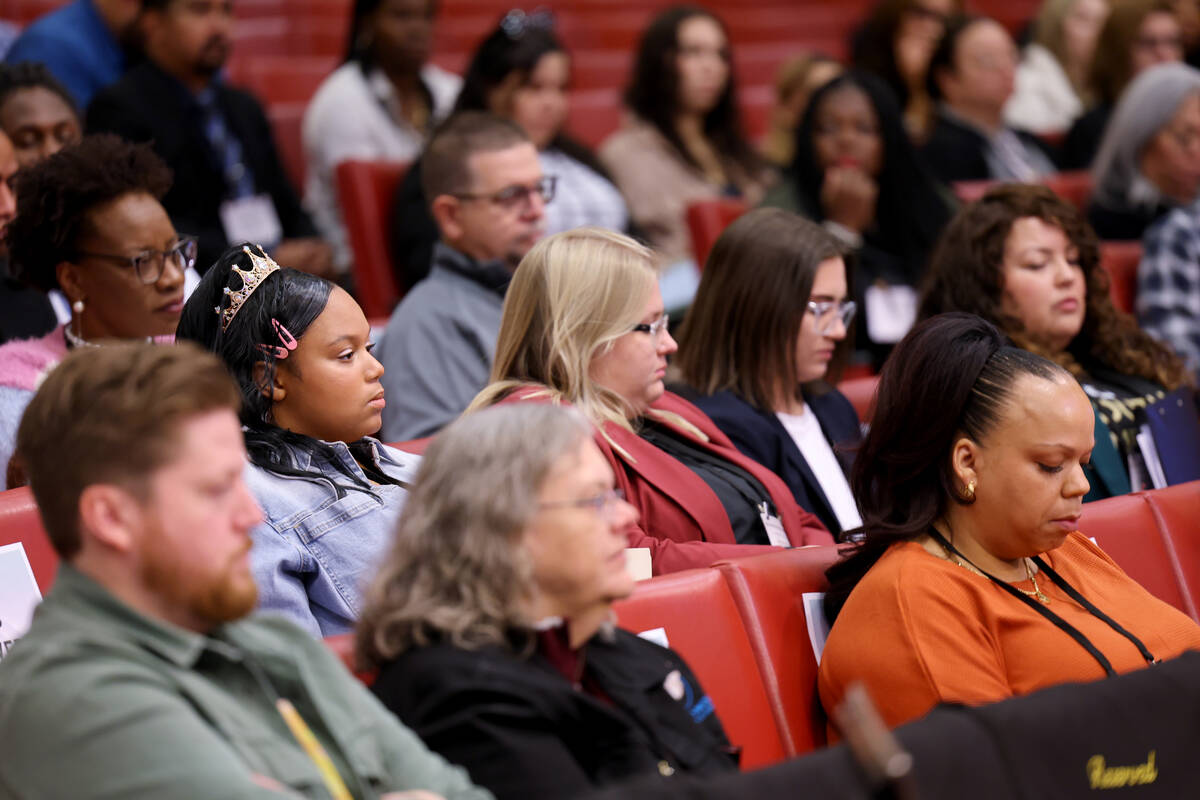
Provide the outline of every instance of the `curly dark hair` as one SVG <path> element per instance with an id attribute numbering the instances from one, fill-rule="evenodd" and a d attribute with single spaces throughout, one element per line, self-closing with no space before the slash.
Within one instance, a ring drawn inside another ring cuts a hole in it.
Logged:
<path id="1" fill-rule="evenodd" d="M 632 75 L 624 94 L 625 103 L 637 116 L 653 125 L 688 164 L 700 168 L 684 145 L 675 127 L 679 80 L 675 64 L 675 56 L 678 51 L 678 32 L 683 22 L 696 16 L 713 20 L 728 37 L 728 31 L 723 22 L 710 11 L 698 6 L 676 6 L 663 12 L 653 20 L 642 36 L 636 56 Z M 716 104 L 703 121 L 704 132 L 719 153 L 750 173 L 756 173 L 765 163 L 744 137 L 735 95 L 736 83 L 732 59 L 726 56 L 729 72 L 727 83 Z"/>
<path id="2" fill-rule="evenodd" d="M 61 82 L 57 80 L 45 65 L 40 62 L 25 61 L 12 64 L 0 64 L 0 108 L 4 105 L 15 92 L 35 88 L 44 88 L 58 95 L 78 118 L 79 111 L 71 94 Z"/>
<path id="3" fill-rule="evenodd" d="M 1090 364 L 1152 381 L 1171 390 L 1188 381 L 1182 360 L 1139 328 L 1131 316 L 1116 309 L 1111 299 L 1109 275 L 1101 266 L 1098 238 L 1079 211 L 1043 185 L 1013 183 L 993 187 L 980 200 L 963 208 L 947 227 L 932 256 L 923 290 L 918 317 L 922 319 L 950 311 L 971 312 L 995 324 L 1020 346 L 1051 359 L 1079 377 Z M 1078 253 L 1086 284 L 1086 310 L 1083 326 L 1064 353 L 1051 353 L 1025 335 L 1021 321 L 1001 311 L 1004 282 L 1002 266 L 1006 241 L 1014 221 L 1029 216 L 1061 228 Z"/>
<path id="4" fill-rule="evenodd" d="M 19 200 L 17 216 L 10 222 L 6 232 L 14 274 L 28 284 L 45 291 L 57 288 L 56 265 L 76 258 L 77 239 L 92 210 L 127 194 L 145 193 L 161 200 L 172 183 L 172 172 L 147 144 L 132 144 L 112 134 L 98 134 L 89 136 L 18 172 L 14 180 L 14 191 Z"/>

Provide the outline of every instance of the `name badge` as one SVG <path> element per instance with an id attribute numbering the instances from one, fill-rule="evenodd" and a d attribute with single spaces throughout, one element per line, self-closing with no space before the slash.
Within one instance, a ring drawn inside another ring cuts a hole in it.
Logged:
<path id="1" fill-rule="evenodd" d="M 767 504 L 763 503 L 758 508 L 761 520 L 768 537 L 769 543 L 773 546 L 785 548 L 791 547 L 791 543 L 784 529 L 781 519 L 771 512 Z"/>
<path id="2" fill-rule="evenodd" d="M 279 244 L 283 238 L 282 227 L 270 195 L 261 194 L 222 202 L 219 212 L 227 241 L 232 244 L 246 241 L 260 245 L 265 249 L 270 249 Z"/>
<path id="3" fill-rule="evenodd" d="M 867 332 L 871 340 L 881 344 L 892 344 L 900 341 L 915 322 L 918 300 L 916 290 L 910 286 L 898 284 L 896 285 L 873 285 L 866 288 L 864 296 Z"/>

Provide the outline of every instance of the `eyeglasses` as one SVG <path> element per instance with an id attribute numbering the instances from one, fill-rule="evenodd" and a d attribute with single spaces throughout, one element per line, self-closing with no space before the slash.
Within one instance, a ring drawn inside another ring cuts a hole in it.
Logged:
<path id="1" fill-rule="evenodd" d="M 556 501 L 543 503 L 539 503 L 538 508 L 544 510 L 560 508 L 590 508 L 596 513 L 602 515 L 609 513 L 618 502 L 624 501 L 625 497 L 624 492 L 620 489 L 612 489 L 592 497 L 575 500 Z"/>
<path id="2" fill-rule="evenodd" d="M 538 195 L 544 204 L 550 203 L 555 195 L 557 176 L 546 176 L 534 184 L 530 185 L 513 185 L 492 194 L 457 193 L 452 195 L 462 200 L 483 200 L 488 201 L 509 211 L 527 208 L 533 195 Z"/>
<path id="3" fill-rule="evenodd" d="M 510 10 L 501 21 L 500 27 L 509 39 L 515 41 L 520 40 L 528 30 L 552 31 L 554 27 L 554 16 L 547 8 L 539 7 L 532 12 L 528 13 L 521 9 Z"/>
<path id="4" fill-rule="evenodd" d="M 839 320 L 844 328 L 848 328 L 856 313 L 857 307 L 855 301 L 808 301 L 807 310 L 812 312 L 816 318 L 817 324 L 816 330 L 819 335 L 826 336 L 832 333 L 836 324 Z"/>
<path id="5" fill-rule="evenodd" d="M 196 239 L 190 236 L 180 237 L 175 245 L 166 250 L 145 250 L 132 257 L 120 255 L 82 251 L 75 252 L 77 257 L 104 259 L 133 269 L 142 284 L 155 284 L 161 277 L 169 257 L 181 273 L 195 264 L 198 248 Z"/>
<path id="6" fill-rule="evenodd" d="M 658 319 L 651 323 L 639 323 L 632 328 L 633 332 L 649 333 L 652 337 L 657 337 L 667 330 L 669 322 L 669 314 L 663 313 Z"/>

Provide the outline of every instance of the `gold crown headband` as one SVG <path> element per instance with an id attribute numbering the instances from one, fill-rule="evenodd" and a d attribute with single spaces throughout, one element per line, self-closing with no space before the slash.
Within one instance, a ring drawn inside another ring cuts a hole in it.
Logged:
<path id="1" fill-rule="evenodd" d="M 235 265 L 232 270 L 242 278 L 242 288 L 234 291 L 227 286 L 223 290 L 225 296 L 229 298 L 228 306 L 222 309 L 220 304 L 213 310 L 222 317 L 221 328 L 222 334 L 226 331 L 242 306 L 269 275 L 280 269 L 279 265 L 260 248 L 260 254 L 254 252 L 247 246 L 243 246 L 243 252 L 248 255 L 252 263 L 252 269 L 245 270 Z"/>

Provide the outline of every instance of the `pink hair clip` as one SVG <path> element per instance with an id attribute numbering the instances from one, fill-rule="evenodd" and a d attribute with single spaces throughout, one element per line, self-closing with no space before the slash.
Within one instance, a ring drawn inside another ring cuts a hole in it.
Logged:
<path id="1" fill-rule="evenodd" d="M 271 324 L 283 346 L 262 344 L 258 344 L 257 347 L 266 354 L 273 355 L 277 359 L 286 359 L 290 351 L 295 350 L 298 345 L 297 341 L 287 328 L 276 319 L 272 317 Z"/>

